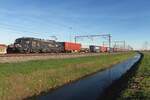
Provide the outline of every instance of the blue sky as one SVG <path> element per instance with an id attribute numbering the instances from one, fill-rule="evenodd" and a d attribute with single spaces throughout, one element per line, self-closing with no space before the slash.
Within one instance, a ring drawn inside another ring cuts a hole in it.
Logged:
<path id="1" fill-rule="evenodd" d="M 146 41 L 150 42 L 149 40 L 150 34 L 150 0 L 0 0 L 0 43 L 8 44 L 13 42 L 15 38 L 26 36 L 42 38 L 47 39 L 54 35 L 58 38 L 59 41 L 70 41 L 70 33 L 72 42 L 75 35 L 85 35 L 89 34 L 91 35 L 96 34 L 100 34 L 107 33 L 112 34 L 112 40 L 126 40 L 128 44 L 129 44 L 135 48 L 141 48 L 143 43 Z M 80 41 L 82 43 L 102 43 L 102 41 L 106 41 L 103 38 L 95 39 L 95 41 L 91 41 L 87 39 Z"/>

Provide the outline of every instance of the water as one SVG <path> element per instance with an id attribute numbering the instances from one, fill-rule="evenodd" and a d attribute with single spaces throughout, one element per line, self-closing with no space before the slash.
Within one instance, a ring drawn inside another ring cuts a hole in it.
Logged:
<path id="1" fill-rule="evenodd" d="M 136 56 L 125 61 L 116 65 L 115 65 L 109 69 L 102 71 L 90 76 L 76 82 L 71 83 L 63 87 L 57 89 L 47 94 L 40 96 L 39 96 L 35 99 L 40 100 L 96 100 L 99 96 L 102 92 L 103 93 L 106 88 L 112 84 L 112 82 L 113 82 L 118 79 L 124 74 L 137 62 L 138 62 L 141 56 L 142 55 L 138 54 Z"/>

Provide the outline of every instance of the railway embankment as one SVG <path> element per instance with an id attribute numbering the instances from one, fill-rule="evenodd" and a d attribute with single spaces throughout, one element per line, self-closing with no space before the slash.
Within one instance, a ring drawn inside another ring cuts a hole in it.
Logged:
<path id="1" fill-rule="evenodd" d="M 110 53 L 33 53 L 25 54 L 21 54 L 17 53 L 19 54 L 8 54 L 0 55 L 0 63 L 15 63 L 28 61 L 39 60 L 55 59 L 59 59 L 74 58 L 82 57 L 93 56 L 103 55 L 107 55 Z M 113 55 L 122 53 L 124 54 L 129 52 L 118 52 L 116 53 L 111 53 L 111 55 Z"/>
<path id="2" fill-rule="evenodd" d="M 66 53 L 68 54 L 62 53 L 57 53 L 59 54 L 53 53 L 40 53 L 34 54 L 30 53 L 32 54 L 10 54 L 0 55 L 0 63 L 15 63 L 34 60 L 39 60 L 54 59 L 58 59 L 73 58 L 83 57 L 90 56 L 95 56 L 102 55 L 106 55 L 108 54 L 93 53 Z"/>

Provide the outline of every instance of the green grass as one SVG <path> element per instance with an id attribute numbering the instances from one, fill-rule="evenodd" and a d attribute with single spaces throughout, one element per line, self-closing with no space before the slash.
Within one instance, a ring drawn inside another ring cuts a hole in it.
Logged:
<path id="1" fill-rule="evenodd" d="M 119 100 L 150 100 L 150 53 L 144 53 L 144 57 L 140 66 L 139 67 L 135 76 L 129 80 L 128 84 L 128 88 L 123 91 L 121 95 L 118 99 Z"/>
<path id="2" fill-rule="evenodd" d="M 10 63 L 0 64 L 0 100 L 19 100 L 25 98 L 29 96 L 37 95 L 43 91 L 47 91 L 62 85 L 70 82 L 71 81 L 78 79 L 82 77 L 98 71 L 103 70 L 111 66 L 112 65 L 122 61 L 129 58 L 130 57 L 131 57 L 136 53 L 126 53 L 124 54 L 106 55 L 83 57 L 77 58 L 57 59 L 41 60 L 31 61 L 16 63 Z"/>

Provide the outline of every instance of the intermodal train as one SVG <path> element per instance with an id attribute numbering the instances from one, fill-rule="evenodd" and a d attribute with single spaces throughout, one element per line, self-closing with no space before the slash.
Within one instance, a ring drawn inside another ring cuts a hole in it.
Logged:
<path id="1" fill-rule="evenodd" d="M 20 38 L 16 39 L 14 43 L 10 45 L 8 45 L 7 49 L 7 53 L 57 53 L 72 52 L 76 52 L 80 51 L 81 46 L 82 45 L 77 43 L 63 42 L 57 42 L 53 40 L 45 40 L 36 38 L 24 37 L 22 38 Z"/>
<path id="2" fill-rule="evenodd" d="M 7 49 L 7 53 L 61 53 L 78 52 L 86 52 L 84 53 L 90 52 L 97 53 L 104 52 L 102 53 L 110 51 L 112 52 L 116 52 L 120 50 L 116 48 L 110 48 L 102 46 L 100 46 L 90 45 L 89 48 L 82 48 L 82 45 L 80 43 L 64 42 L 58 42 L 54 40 L 47 40 L 35 38 L 29 37 L 23 37 L 21 38 L 16 39 L 14 43 L 10 45 L 8 45 Z"/>

